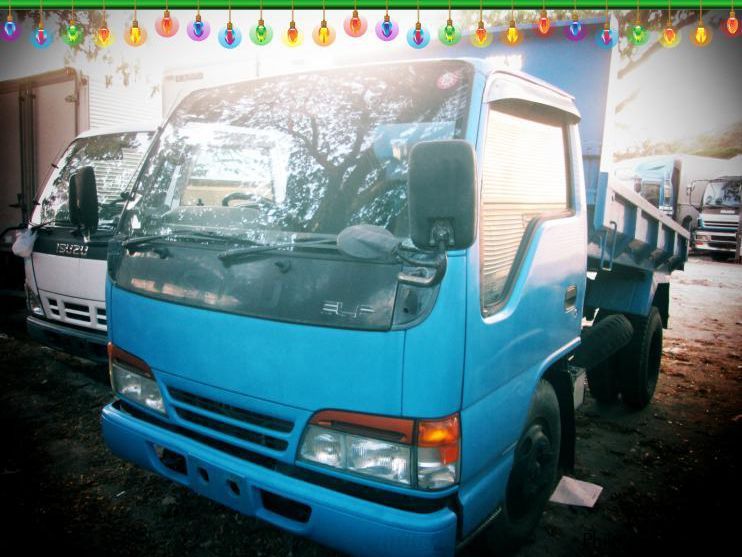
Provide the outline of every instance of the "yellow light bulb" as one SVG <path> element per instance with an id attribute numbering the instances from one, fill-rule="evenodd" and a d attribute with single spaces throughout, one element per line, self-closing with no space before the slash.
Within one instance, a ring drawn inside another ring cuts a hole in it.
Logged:
<path id="1" fill-rule="evenodd" d="M 516 26 L 514 20 L 511 20 L 506 34 L 506 38 L 507 42 L 513 45 L 517 43 L 519 38 L 519 32 Z"/>
<path id="2" fill-rule="evenodd" d="M 705 45 L 708 39 L 708 35 L 706 30 L 702 23 L 699 24 L 695 32 L 695 36 L 696 42 L 700 45 Z"/>

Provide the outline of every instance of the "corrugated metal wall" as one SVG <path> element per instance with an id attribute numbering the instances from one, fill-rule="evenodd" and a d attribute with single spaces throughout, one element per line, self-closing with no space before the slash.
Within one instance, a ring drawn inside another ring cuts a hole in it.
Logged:
<path id="1" fill-rule="evenodd" d="M 89 91 L 90 129 L 106 128 L 134 123 L 153 121 L 158 122 L 161 118 L 161 102 L 159 90 L 153 94 L 152 85 L 144 83 L 130 83 L 127 87 L 118 82 L 107 84 L 105 76 L 89 76 Z"/>

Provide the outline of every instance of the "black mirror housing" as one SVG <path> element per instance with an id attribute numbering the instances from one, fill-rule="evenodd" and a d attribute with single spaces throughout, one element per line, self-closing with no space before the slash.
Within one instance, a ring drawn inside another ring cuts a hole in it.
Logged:
<path id="1" fill-rule="evenodd" d="M 70 179 L 69 192 L 69 210 L 71 223 L 82 228 L 90 233 L 95 232 L 98 224 L 98 207 L 97 188 L 94 169 L 90 166 L 86 166 L 79 169 Z"/>
<path id="2" fill-rule="evenodd" d="M 476 206 L 477 200 L 475 156 L 474 148 L 469 142 L 461 140 L 424 141 L 415 145 L 410 152 L 408 180 L 408 203 L 410 222 L 410 236 L 415 246 L 421 249 L 433 249 L 443 244 L 446 249 L 466 249 L 474 243 L 476 228 Z"/>

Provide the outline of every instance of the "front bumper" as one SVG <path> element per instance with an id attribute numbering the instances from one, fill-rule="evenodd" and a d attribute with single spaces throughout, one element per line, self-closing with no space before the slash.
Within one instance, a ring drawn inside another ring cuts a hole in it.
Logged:
<path id="1" fill-rule="evenodd" d="M 44 320 L 33 316 L 27 316 L 27 329 L 31 337 L 38 342 L 59 350 L 101 363 L 107 362 L 107 356 L 106 347 L 108 340 L 106 335 L 96 332 L 90 332 Z"/>
<path id="2" fill-rule="evenodd" d="M 139 419 L 120 409 L 115 403 L 104 407 L 101 419 L 104 439 L 114 454 L 188 487 L 194 491 L 249 516 L 253 516 L 291 532 L 353 555 L 404 555 L 409 556 L 454 555 L 456 541 L 457 517 L 448 507 L 429 513 L 411 512 L 360 499 L 300 480 L 222 452 L 186 437 Z M 185 465 L 178 470 L 165 465 L 157 453 L 163 450 L 175 455 Z"/>

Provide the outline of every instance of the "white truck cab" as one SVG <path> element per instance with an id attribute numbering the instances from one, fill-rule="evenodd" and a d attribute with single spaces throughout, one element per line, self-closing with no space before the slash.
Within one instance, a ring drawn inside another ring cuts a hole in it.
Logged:
<path id="1" fill-rule="evenodd" d="M 47 181 L 38 199 L 29 226 L 36 234 L 32 256 L 25 259 L 25 284 L 29 313 L 27 320 L 29 334 L 43 344 L 98 361 L 106 360 L 107 320 L 105 304 L 105 286 L 107 247 L 128 194 L 130 182 L 150 143 L 157 125 L 147 124 L 89 131 L 79 135 L 64 152 Z M 99 222 L 96 232 L 85 238 L 80 230 L 70 222 L 68 200 L 70 177 L 87 165 L 95 171 L 99 209 Z"/>

